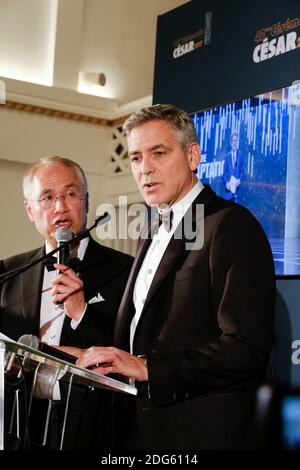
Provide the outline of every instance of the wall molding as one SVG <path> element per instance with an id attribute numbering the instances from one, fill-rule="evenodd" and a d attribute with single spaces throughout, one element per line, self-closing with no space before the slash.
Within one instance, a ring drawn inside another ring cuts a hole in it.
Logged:
<path id="1" fill-rule="evenodd" d="M 51 117 L 66 119 L 95 125 L 99 125 L 107 127 L 112 127 L 121 125 L 126 119 L 130 114 L 125 115 L 114 119 L 109 119 L 92 116 L 80 113 L 76 113 L 47 107 L 28 104 L 10 100 L 8 100 L 0 106 L 0 110 L 3 109 L 9 109 L 24 112 L 34 113 Z"/>
<path id="2" fill-rule="evenodd" d="M 4 85 L 4 99 L 0 103 L 0 109 L 9 109 L 23 112 L 27 112 L 76 121 L 83 122 L 88 124 L 109 127 L 121 125 L 127 117 L 140 108 L 152 105 L 152 95 L 147 96 L 128 103 L 121 104 L 115 99 L 101 97 L 78 92 L 74 90 L 55 87 L 51 87 L 5 78 L 0 77 Z"/>

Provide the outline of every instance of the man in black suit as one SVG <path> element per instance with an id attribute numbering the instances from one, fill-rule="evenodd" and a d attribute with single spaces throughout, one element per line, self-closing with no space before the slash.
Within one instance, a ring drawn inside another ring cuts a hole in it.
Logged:
<path id="1" fill-rule="evenodd" d="M 261 226 L 246 208 L 220 198 L 209 188 L 196 179 L 195 172 L 200 160 L 200 151 L 193 122 L 188 114 L 170 105 L 157 105 L 139 110 L 127 120 L 124 126 L 128 140 L 128 151 L 134 176 L 146 203 L 151 206 L 157 206 L 162 222 L 160 226 L 155 219 L 142 232 L 135 259 L 118 313 L 115 328 L 115 348 L 93 347 L 84 352 L 77 362 L 84 367 L 97 363 L 104 364 L 97 369 L 102 373 L 117 372 L 134 379 L 139 391 L 138 398 L 126 404 L 123 400 L 118 418 L 124 418 L 120 444 L 128 448 L 157 449 L 235 449 L 253 445 L 250 439 L 257 385 L 264 380 L 272 343 L 275 282 L 273 260 L 269 244 Z"/>
<path id="2" fill-rule="evenodd" d="M 236 202 L 238 201 L 238 193 L 240 186 L 241 182 L 245 180 L 246 177 L 244 169 L 244 156 L 242 151 L 238 147 L 238 142 L 239 136 L 235 131 L 231 136 L 230 144 L 232 149 L 226 154 L 225 158 L 223 175 L 222 177 L 226 192 L 226 199 Z"/>
<path id="3" fill-rule="evenodd" d="M 56 269 L 49 271 L 40 263 L 1 286 L 0 296 L 0 331 L 16 341 L 22 334 L 32 334 L 38 336 L 40 340 L 51 345 L 68 345 L 85 348 L 93 344 L 105 346 L 113 342 L 113 329 L 116 313 L 125 287 L 132 261 L 130 256 L 98 244 L 91 237 L 87 237 L 71 248 L 71 257 L 79 258 L 77 274 L 66 266 L 54 264 L 54 268 L 64 271 L 59 275 Z M 29 167 L 23 181 L 25 201 L 25 208 L 29 217 L 45 240 L 43 247 L 0 261 L 0 273 L 3 274 L 33 261 L 56 247 L 55 233 L 58 228 L 69 228 L 75 235 L 86 227 L 88 207 L 88 192 L 85 174 L 78 164 L 66 158 L 56 156 L 43 158 Z M 99 403 L 95 393 L 76 390 L 71 395 L 70 414 L 67 424 L 65 448 L 75 448 L 79 449 L 93 447 L 96 413 L 95 406 Z M 57 447 L 57 443 L 49 443 L 50 447 Z M 59 435 L 53 437 L 59 442 Z"/>

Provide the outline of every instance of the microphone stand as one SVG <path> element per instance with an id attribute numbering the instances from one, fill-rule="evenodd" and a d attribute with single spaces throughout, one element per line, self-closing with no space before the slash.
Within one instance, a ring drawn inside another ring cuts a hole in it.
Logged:
<path id="1" fill-rule="evenodd" d="M 36 265 L 42 262 L 46 259 L 52 256 L 57 252 L 62 250 L 68 245 L 75 242 L 87 237 L 91 230 L 99 225 L 102 225 L 108 222 L 111 218 L 110 213 L 106 212 L 100 216 L 96 219 L 94 223 L 91 227 L 87 228 L 80 232 L 71 239 L 61 244 L 61 245 L 50 252 L 37 259 L 32 262 L 25 265 L 21 267 L 0 275 L 0 286 L 6 282 L 10 279 L 26 271 Z"/>

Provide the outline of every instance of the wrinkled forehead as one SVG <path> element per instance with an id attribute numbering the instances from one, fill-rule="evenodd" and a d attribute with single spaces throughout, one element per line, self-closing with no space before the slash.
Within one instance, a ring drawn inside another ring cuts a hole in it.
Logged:
<path id="1" fill-rule="evenodd" d="M 83 190 L 84 186 L 82 179 L 79 173 L 76 168 L 72 167 L 66 167 L 62 165 L 52 165 L 41 167 L 35 172 L 29 184 L 29 192 L 39 193 L 47 191 L 53 191 L 53 192 L 66 190 L 73 187 L 78 189 Z"/>

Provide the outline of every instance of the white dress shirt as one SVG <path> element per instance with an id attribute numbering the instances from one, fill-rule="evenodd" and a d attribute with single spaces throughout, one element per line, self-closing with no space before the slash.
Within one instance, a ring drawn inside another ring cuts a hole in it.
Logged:
<path id="1" fill-rule="evenodd" d="M 53 304 L 51 297 L 52 281 L 58 274 L 57 270 L 48 271 L 45 266 L 44 271 L 40 313 L 40 339 L 41 341 L 50 345 L 59 345 L 65 314 L 63 308 L 63 304 Z M 71 257 L 78 257 L 81 261 L 85 254 L 89 242 L 89 238 L 81 240 L 77 249 L 71 252 Z M 52 396 L 53 400 L 60 400 L 61 396 L 58 379 L 53 387 Z M 45 384 L 42 382 L 38 384 L 38 386 L 41 394 L 48 394 L 48 390 L 49 384 Z M 86 310 L 86 307 L 79 321 L 71 320 L 71 326 L 74 330 L 78 325 L 83 317 Z M 53 250 L 46 241 L 46 254 Z M 60 379 L 61 375 L 57 378 Z"/>
<path id="2" fill-rule="evenodd" d="M 191 191 L 169 209 L 173 211 L 173 220 L 171 232 L 167 232 L 163 224 L 161 224 L 158 230 L 154 235 L 151 243 L 142 264 L 136 279 L 133 294 L 133 300 L 135 308 L 135 314 L 132 320 L 130 328 L 130 350 L 133 351 L 133 342 L 135 331 L 141 315 L 147 295 L 156 272 L 162 258 L 175 231 L 187 210 L 203 188 L 202 183 L 198 181 L 194 186 Z"/>
<path id="3" fill-rule="evenodd" d="M 43 282 L 40 313 L 40 340 L 50 345 L 59 345 L 65 314 L 63 308 L 63 304 L 53 304 L 51 297 L 52 281 L 58 274 L 57 270 L 50 271 L 49 272 L 45 266 L 44 271 Z M 77 257 L 82 260 L 86 251 L 89 242 L 89 238 L 81 240 L 77 250 Z M 74 330 L 78 326 L 85 312 L 84 310 L 82 317 L 79 321 L 71 320 L 71 326 Z M 46 241 L 46 254 L 53 250 Z"/>
<path id="4" fill-rule="evenodd" d="M 237 152 L 236 151 L 232 151 L 232 165 L 234 169 L 236 162 L 236 156 Z"/>

